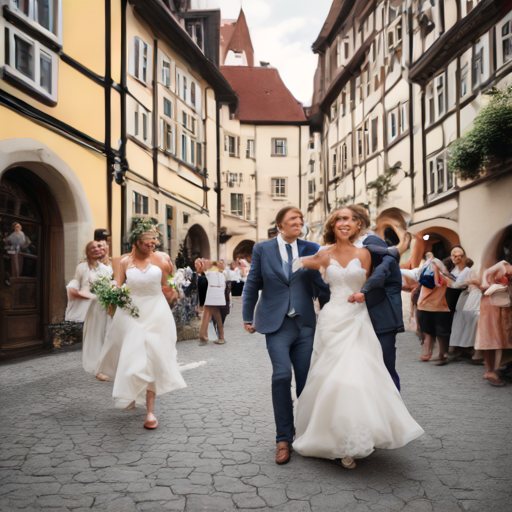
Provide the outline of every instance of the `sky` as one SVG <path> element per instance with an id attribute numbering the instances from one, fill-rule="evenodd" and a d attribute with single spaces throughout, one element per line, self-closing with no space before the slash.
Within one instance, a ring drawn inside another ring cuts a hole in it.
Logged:
<path id="1" fill-rule="evenodd" d="M 313 78 L 317 63 L 317 56 L 311 52 L 311 46 L 318 36 L 330 8 L 332 0 L 270 0 L 195 0 L 198 8 L 220 8 L 222 19 L 237 19 L 242 4 L 248 24 L 255 53 L 255 63 L 262 61 L 268 62 L 277 69 L 286 85 L 298 100 L 306 106 L 310 106 L 313 89 Z"/>

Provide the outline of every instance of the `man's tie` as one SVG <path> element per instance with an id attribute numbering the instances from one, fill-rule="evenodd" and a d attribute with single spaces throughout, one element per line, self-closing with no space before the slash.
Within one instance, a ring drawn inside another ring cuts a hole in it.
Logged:
<path id="1" fill-rule="evenodd" d="M 292 248 L 290 244 L 286 244 L 286 249 L 288 257 L 288 279 L 290 279 L 292 274 L 293 257 L 292 252 Z"/>

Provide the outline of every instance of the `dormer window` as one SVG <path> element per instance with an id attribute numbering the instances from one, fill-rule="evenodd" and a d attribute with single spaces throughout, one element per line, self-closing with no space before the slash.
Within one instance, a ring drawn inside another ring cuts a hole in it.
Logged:
<path id="1" fill-rule="evenodd" d="M 188 33 L 191 38 L 197 45 L 203 51 L 203 22 L 195 20 L 190 20 L 186 22 L 186 29 Z"/>

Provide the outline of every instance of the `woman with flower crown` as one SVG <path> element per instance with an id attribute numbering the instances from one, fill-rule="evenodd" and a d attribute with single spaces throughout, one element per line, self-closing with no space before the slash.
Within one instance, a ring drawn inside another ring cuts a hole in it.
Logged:
<path id="1" fill-rule="evenodd" d="M 158 244 L 158 233 L 153 227 L 145 231 L 140 229 L 133 232 L 131 238 L 133 246 L 132 252 L 122 258 L 115 276 L 118 286 L 127 285 L 131 299 L 139 311 L 139 317 L 135 318 L 126 310 L 117 308 L 100 357 L 98 371 L 114 381 L 113 395 L 115 406 L 126 410 L 133 409 L 136 404 L 146 406 L 147 412 L 144 428 L 154 429 L 159 425 L 154 413 L 155 396 L 186 386 L 177 364 L 176 342 L 177 338 L 174 319 L 168 303 L 174 296 L 174 290 L 167 284 L 167 280 L 172 271 L 172 262 L 167 254 L 154 250 Z"/>

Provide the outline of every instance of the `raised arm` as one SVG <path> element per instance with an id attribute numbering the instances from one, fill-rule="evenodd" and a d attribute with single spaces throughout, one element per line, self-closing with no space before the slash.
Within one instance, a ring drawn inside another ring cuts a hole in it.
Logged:
<path id="1" fill-rule="evenodd" d="M 293 266 L 293 271 L 297 271 L 301 268 L 305 268 L 319 271 L 326 268 L 329 264 L 330 260 L 330 250 L 328 249 L 318 251 L 314 256 L 301 257 L 294 261 Z"/>

